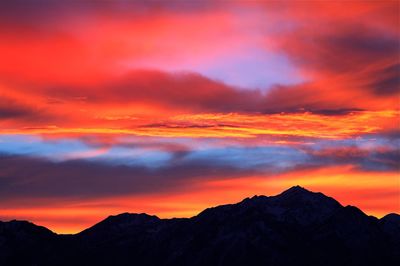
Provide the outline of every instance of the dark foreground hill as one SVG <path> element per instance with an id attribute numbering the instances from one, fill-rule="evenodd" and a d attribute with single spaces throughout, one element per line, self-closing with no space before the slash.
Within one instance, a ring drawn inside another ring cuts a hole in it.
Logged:
<path id="1" fill-rule="evenodd" d="M 160 266 L 165 265 L 178 266 L 182 265 L 199 266 L 228 265 L 226 266 L 277 265 L 400 265 L 400 215 L 390 214 L 381 219 L 366 215 L 355 207 L 341 205 L 335 200 L 320 193 L 314 193 L 298 186 L 293 187 L 277 196 L 256 196 L 246 199 L 239 203 L 207 209 L 195 217 L 178 219 L 163 219 L 145 214 L 132 214 L 126 213 L 110 217 L 76 235 L 57 235 L 46 229 L 24 221 L 0 222 L 0 265 L 8 266 L 17 265 L 117 265 Z"/>

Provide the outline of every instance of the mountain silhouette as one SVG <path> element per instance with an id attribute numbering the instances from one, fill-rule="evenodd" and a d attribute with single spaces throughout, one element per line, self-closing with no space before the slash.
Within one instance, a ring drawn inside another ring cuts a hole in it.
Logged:
<path id="1" fill-rule="evenodd" d="M 343 206 L 334 199 L 319 193 L 311 192 L 299 186 L 295 186 L 276 196 L 254 196 L 238 203 L 219 206 L 207 209 L 192 218 L 161 219 L 145 214 L 133 214 L 125 213 L 109 217 L 95 225 L 75 235 L 58 235 L 45 228 L 23 221 L 0 222 L 0 265 L 132 265 L 147 266 L 160 265 L 187 266 L 211 266 L 294 265 L 400 265 L 400 216 L 396 214 L 389 214 L 380 219 L 365 214 L 354 206 Z"/>

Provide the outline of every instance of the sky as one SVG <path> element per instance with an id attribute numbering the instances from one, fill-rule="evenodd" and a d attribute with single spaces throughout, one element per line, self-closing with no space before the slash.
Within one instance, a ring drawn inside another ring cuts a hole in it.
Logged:
<path id="1" fill-rule="evenodd" d="M 381 217 L 388 213 L 400 211 L 400 10 L 398 1 L 126 1 L 14 0 L 0 3 L 0 220 L 28 220 L 59 233 L 77 233 L 110 215 L 126 212 L 154 214 L 162 218 L 191 217 L 207 207 L 236 202 L 254 195 L 274 195 L 296 184 L 332 196 L 344 205 L 355 205 L 369 215 Z"/>

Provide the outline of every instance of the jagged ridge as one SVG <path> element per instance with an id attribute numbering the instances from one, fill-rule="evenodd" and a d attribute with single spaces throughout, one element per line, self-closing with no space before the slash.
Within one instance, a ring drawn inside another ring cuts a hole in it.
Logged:
<path id="1" fill-rule="evenodd" d="M 366 215 L 354 206 L 343 206 L 335 200 L 320 193 L 311 192 L 297 185 L 276 196 L 254 196 L 238 203 L 219 206 L 205 210 L 195 217 L 176 219 L 163 219 L 145 214 L 132 214 L 126 213 L 110 217 L 76 235 L 64 236 L 55 234 L 44 228 L 25 222 L 16 222 L 0 223 L 0 265 L 231 265 L 387 265 L 400 263 L 400 215 L 390 214 L 380 219 Z"/>

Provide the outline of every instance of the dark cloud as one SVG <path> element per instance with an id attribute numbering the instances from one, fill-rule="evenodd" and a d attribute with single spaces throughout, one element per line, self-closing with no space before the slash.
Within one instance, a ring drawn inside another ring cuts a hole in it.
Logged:
<path id="1" fill-rule="evenodd" d="M 376 95 L 380 95 L 385 96 L 391 95 L 395 96 L 395 95 L 400 93 L 400 61 L 399 63 L 393 64 L 380 70 L 377 70 L 375 74 L 374 73 L 375 80 L 371 81 L 367 86 L 367 87 L 372 89 Z M 400 57 L 400 47 L 397 55 Z"/>
<path id="2" fill-rule="evenodd" d="M 100 14 L 104 16 L 108 16 L 116 18 L 126 17 L 132 19 L 157 12 L 172 12 L 176 13 L 183 12 L 200 12 L 208 10 L 210 7 L 215 8 L 221 4 L 214 1 L 194 1 L 176 0 L 172 1 L 156 0 L 146 0 L 136 1 L 124 0 L 102 1 L 84 0 L 74 1 L 61 0 L 57 1 L 51 0 L 14 0 L 12 1 L 0 1 L 0 14 L 2 22 L 10 22 L 14 24 L 35 24 L 44 27 L 49 27 L 53 26 L 48 22 L 55 22 L 67 16 L 84 16 Z"/>
<path id="3" fill-rule="evenodd" d="M 364 171 L 399 171 L 400 151 L 392 148 L 379 148 L 372 150 L 363 149 L 355 146 L 345 146 L 317 149 L 300 146 L 296 149 L 285 149 L 277 147 L 264 147 L 236 149 L 232 148 L 222 151 L 196 153 L 178 144 L 164 143 L 164 147 L 155 143 L 151 145 L 130 143 L 120 143 L 121 147 L 144 148 L 154 149 L 156 144 L 159 150 L 169 151 L 173 156 L 166 165 L 155 167 L 132 164 L 118 164 L 104 160 L 86 160 L 82 159 L 55 162 L 44 158 L 4 154 L 0 155 L 0 199 L 15 199 L 27 197 L 60 198 L 90 198 L 108 196 L 133 195 L 183 191 L 188 188 L 192 188 L 208 180 L 253 176 L 267 176 L 278 173 L 340 165 L 352 165 Z M 268 157 L 275 154 L 276 158 Z M 242 158 L 248 157 L 246 162 Z M 236 156 L 227 156 L 234 153 Z"/>
<path id="4" fill-rule="evenodd" d="M 298 65 L 307 68 L 323 78 L 330 77 L 336 79 L 335 76 L 340 75 L 342 79 L 346 76 L 347 84 L 341 85 L 348 87 L 347 90 L 358 90 L 362 89 L 374 95 L 389 96 L 399 92 L 400 36 L 398 31 L 394 32 L 366 24 L 365 22 L 337 21 L 335 26 L 321 22 L 321 25 L 316 26 L 308 25 L 296 31 L 291 35 L 286 36 L 287 39 L 283 42 L 283 51 L 288 54 L 290 59 Z M 294 37 L 297 41 L 291 41 Z M 400 18 L 397 13 L 397 20 Z"/>
<path id="5" fill-rule="evenodd" d="M 358 112 L 365 111 L 365 110 L 358 108 L 339 108 L 337 109 L 321 109 L 311 110 L 312 113 L 328 116 L 332 115 L 333 116 L 347 115 L 353 113 Z"/>
<path id="6" fill-rule="evenodd" d="M 164 123 L 157 123 L 144 125 L 141 127 L 148 128 L 172 128 L 176 129 L 195 128 L 205 128 L 224 127 L 238 127 L 237 125 L 225 124 L 217 124 L 213 123 L 207 124 L 197 124 L 195 123 L 187 124 L 187 122 L 185 123 L 180 123 L 182 124 L 176 123 L 172 124 Z"/>
<path id="7" fill-rule="evenodd" d="M 399 141 L 399 145 L 400 143 L 400 129 L 394 129 L 396 130 L 384 131 L 382 132 L 378 134 L 378 135 L 388 139 L 390 140 Z M 400 123 L 400 117 L 397 117 L 397 121 L 393 121 L 396 123 Z"/>
<path id="8" fill-rule="evenodd" d="M 307 83 L 290 86 L 275 86 L 266 92 L 259 90 L 244 90 L 216 81 L 195 73 L 169 73 L 151 70 L 136 70 L 117 80 L 113 80 L 96 87 L 84 87 L 62 86 L 42 89 L 42 93 L 51 98 L 68 100 L 79 95 L 84 98 L 86 103 L 97 104 L 112 104 L 149 103 L 172 108 L 185 109 L 196 112 L 218 112 L 227 113 L 231 112 L 252 113 L 263 113 L 268 114 L 285 112 L 286 113 L 301 113 L 308 112 L 323 115 L 342 115 L 363 110 L 353 106 L 351 102 L 346 103 L 334 101 L 330 98 L 322 99 L 320 93 L 313 83 Z M 196 125 L 196 127 L 207 127 L 207 125 Z M 185 127 L 185 125 L 176 125 L 176 127 Z M 157 124 L 150 124 L 147 126 L 154 126 Z"/>
<path id="9" fill-rule="evenodd" d="M 293 61 L 301 65 L 310 67 L 316 70 L 331 73 L 340 73 L 357 72 L 366 68 L 368 65 L 387 60 L 398 61 L 400 45 L 399 34 L 394 34 L 390 32 L 371 27 L 361 23 L 339 21 L 335 28 L 333 25 L 323 23 L 317 26 L 309 25 L 295 31 L 293 36 L 285 36 L 289 39 L 283 43 L 283 48 L 288 54 Z M 296 42 L 289 42 L 292 38 L 296 38 Z"/>
<path id="10" fill-rule="evenodd" d="M 393 148 L 379 148 L 371 150 L 364 149 L 354 146 L 344 146 L 346 147 L 326 148 L 319 150 L 309 150 L 308 153 L 310 156 L 310 165 L 320 165 L 325 166 L 330 165 L 351 164 L 363 170 L 382 171 L 400 171 L 400 150 Z"/>
<path id="11" fill-rule="evenodd" d="M 144 155 L 135 162 L 135 158 L 118 158 L 114 160 L 112 156 L 101 159 L 72 159 L 61 161 L 54 161 L 40 157 L 4 154 L 0 156 L 0 198 L 7 199 L 15 199 L 27 197 L 60 198 L 87 198 L 111 196 L 146 194 L 183 191 L 188 188 L 192 189 L 206 181 L 226 179 L 259 175 L 259 176 L 288 171 L 295 167 L 291 164 L 296 164 L 303 160 L 303 154 L 299 154 L 297 150 L 287 147 L 232 147 L 225 149 L 192 150 L 178 143 L 145 142 L 141 143 L 120 141 L 112 144 L 114 148 L 122 147 L 126 149 L 150 149 L 167 152 L 173 156 L 158 166 L 153 166 L 143 163 Z"/>
<path id="12" fill-rule="evenodd" d="M 87 103 L 119 103 L 119 104 L 136 102 L 161 104 L 165 106 L 179 108 L 187 108 L 194 111 L 243 112 L 256 112 L 261 110 L 264 96 L 260 90 L 249 90 L 243 91 L 195 73 L 175 73 L 173 74 L 160 71 L 146 70 L 137 70 L 132 72 L 117 80 L 113 80 L 100 86 L 94 87 L 83 87 L 61 86 L 54 90 L 54 87 L 42 88 L 42 93 L 51 98 L 64 99 L 69 99 L 78 95 L 84 96 Z"/>
<path id="13" fill-rule="evenodd" d="M 0 120 L 3 119 L 40 119 L 48 116 L 41 112 L 43 111 L 37 109 L 20 103 L 11 99 L 10 99 L 0 96 Z"/>
<path id="14" fill-rule="evenodd" d="M 307 112 L 325 115 L 342 115 L 360 110 L 358 102 L 343 101 L 342 99 L 335 99 L 329 96 L 328 91 L 323 88 L 318 87 L 312 82 L 302 84 L 289 86 L 277 85 L 270 89 L 266 95 L 262 99 L 262 108 L 260 111 L 264 113 L 276 113 L 280 112 L 291 113 L 302 113 Z"/>
<path id="15" fill-rule="evenodd" d="M 23 108 L 14 107 L 6 106 L 0 106 L 0 119 L 19 118 L 29 116 L 32 114 L 27 110 Z"/>
<path id="16" fill-rule="evenodd" d="M 323 51 L 319 60 L 318 61 L 325 64 L 325 65 L 330 71 L 339 72 L 358 71 L 363 69 L 366 65 L 374 63 L 383 59 L 394 59 L 399 55 L 400 43 L 398 36 L 391 36 L 380 31 L 373 31 L 369 29 L 364 29 L 361 25 L 360 28 L 349 31 L 340 32 L 326 37 L 319 40 L 318 44 Z M 327 58 L 323 56 L 329 56 L 330 60 L 327 60 Z"/>
<path id="17" fill-rule="evenodd" d="M 26 197 L 55 197 L 86 198 L 117 195 L 134 194 L 148 194 L 169 191 L 183 190 L 188 186 L 193 186 L 196 180 L 204 181 L 213 177 L 224 178 L 229 178 L 241 176 L 255 172 L 255 170 L 245 170 L 232 166 L 211 164 L 205 161 L 189 162 L 182 164 L 172 164 L 168 166 L 154 169 L 141 166 L 111 165 L 106 163 L 80 160 L 68 161 L 55 163 L 45 159 L 21 156 L 6 155 L 2 154 L 0 158 L 0 166 L 2 170 L 0 174 L 0 198 L 6 199 Z"/>
<path id="18" fill-rule="evenodd" d="M 267 114 L 286 113 L 302 113 L 307 112 L 320 115 L 329 116 L 339 116 L 351 114 L 353 113 L 365 111 L 364 109 L 356 108 L 341 108 L 323 109 L 319 109 L 312 106 L 309 106 L 307 108 L 301 107 L 302 108 L 292 106 L 292 108 L 288 107 L 289 108 L 277 108 L 268 110 L 263 112 L 263 113 Z M 308 104 L 304 105 L 302 106 L 307 106 L 307 105 Z"/>

